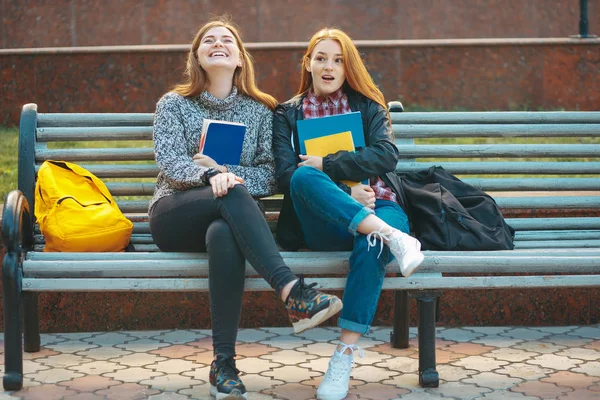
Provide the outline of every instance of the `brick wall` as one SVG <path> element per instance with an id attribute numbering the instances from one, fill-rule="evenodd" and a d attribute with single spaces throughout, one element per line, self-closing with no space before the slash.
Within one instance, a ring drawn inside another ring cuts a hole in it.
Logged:
<path id="1" fill-rule="evenodd" d="M 243 31 L 246 42 L 306 41 L 317 30 L 325 26 L 335 25 L 345 30 L 355 39 L 369 40 L 388 39 L 410 39 L 564 37 L 578 33 L 579 0 L 381 0 L 374 2 L 359 0 L 282 0 L 230 1 L 226 2 L 174 0 L 64 0 L 42 1 L 0 0 L 2 19 L 0 26 L 0 48 L 56 47 L 116 45 L 165 44 L 190 43 L 198 26 L 204 23 L 209 15 L 231 14 Z M 589 2 L 589 19 L 590 33 L 600 34 L 600 3 L 593 0 Z"/>
<path id="2" fill-rule="evenodd" d="M 466 109 L 471 110 L 549 109 L 600 110 L 600 39 L 486 39 L 480 40 L 426 41 L 362 41 L 357 43 L 375 80 L 388 100 L 400 100 L 407 106 L 421 106 L 444 110 Z M 4 90 L 0 100 L 0 125 L 18 124 L 20 109 L 24 103 L 38 103 L 40 112 L 153 112 L 158 98 L 181 79 L 187 46 L 149 46 L 55 49 L 0 50 L 0 75 Z M 299 65 L 305 43 L 277 45 L 251 42 L 248 46 L 256 61 L 257 77 L 260 87 L 282 101 L 292 97 L 299 84 Z"/>

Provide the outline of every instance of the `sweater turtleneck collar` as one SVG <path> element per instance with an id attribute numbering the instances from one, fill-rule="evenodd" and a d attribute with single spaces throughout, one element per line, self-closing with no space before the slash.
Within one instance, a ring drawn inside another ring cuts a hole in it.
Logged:
<path id="1" fill-rule="evenodd" d="M 207 91 L 206 90 L 199 95 L 198 98 L 199 103 L 207 108 L 217 110 L 226 110 L 232 107 L 237 96 L 238 92 L 237 88 L 234 85 L 230 94 L 224 99 L 220 99 L 214 96 Z"/>

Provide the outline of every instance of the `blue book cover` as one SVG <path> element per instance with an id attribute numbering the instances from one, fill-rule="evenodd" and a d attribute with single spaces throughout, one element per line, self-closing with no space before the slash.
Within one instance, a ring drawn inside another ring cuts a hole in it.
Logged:
<path id="1" fill-rule="evenodd" d="M 297 121 L 297 129 L 300 148 L 300 154 L 306 154 L 305 140 L 308 140 L 320 137 L 349 131 L 351 132 L 355 150 L 358 151 L 365 147 L 365 143 L 361 113 L 358 111 L 349 113 Z"/>
<path id="2" fill-rule="evenodd" d="M 365 147 L 365 141 L 361 115 L 360 111 L 315 118 L 304 120 L 297 120 L 297 128 L 300 150 L 300 154 L 307 154 L 306 147 L 306 141 L 310 141 L 314 139 L 349 132 L 351 133 L 354 150 L 358 151 Z M 363 180 L 362 184 L 368 185 L 368 180 Z M 343 150 L 340 146 L 340 150 Z"/>
<path id="3" fill-rule="evenodd" d="M 204 119 L 200 141 L 199 152 L 210 157 L 219 164 L 239 165 L 241 156 L 246 127 L 244 124 L 233 122 Z"/>

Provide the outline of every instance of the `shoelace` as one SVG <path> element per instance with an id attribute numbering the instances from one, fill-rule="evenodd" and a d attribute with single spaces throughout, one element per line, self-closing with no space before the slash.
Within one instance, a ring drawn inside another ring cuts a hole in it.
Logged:
<path id="1" fill-rule="evenodd" d="M 382 232 L 383 227 L 382 229 L 381 227 L 378 231 L 373 231 L 366 236 L 366 239 L 368 243 L 368 247 L 367 250 L 369 251 L 371 247 L 375 247 L 376 245 L 377 238 L 379 237 L 380 241 L 380 251 L 377 257 L 378 258 L 379 258 L 383 250 L 384 245 L 384 241 L 389 241 L 390 237 Z"/>
<path id="2" fill-rule="evenodd" d="M 217 369 L 222 375 L 228 379 L 239 380 L 238 374 L 241 372 L 236 368 L 234 357 L 223 357 L 221 358 L 217 358 L 216 363 Z"/>
<path id="3" fill-rule="evenodd" d="M 306 285 L 304 282 L 304 277 L 303 275 L 299 275 L 299 283 L 298 288 L 300 295 L 301 298 L 307 298 L 307 297 L 311 299 L 317 295 L 317 291 L 313 288 L 318 285 L 317 284 L 316 282 Z"/>
<path id="4" fill-rule="evenodd" d="M 340 358 L 336 357 L 332 359 L 331 367 L 333 367 L 329 370 L 331 379 L 337 382 L 338 381 L 343 378 L 347 370 L 347 366 L 345 362 Z M 351 352 L 353 357 L 356 351 L 361 359 L 364 357 L 364 352 L 359 346 L 354 344 L 350 345 L 340 342 L 339 344 L 343 346 L 339 353 L 343 355 L 348 348 Z M 351 362 L 354 364 L 354 361 Z"/>

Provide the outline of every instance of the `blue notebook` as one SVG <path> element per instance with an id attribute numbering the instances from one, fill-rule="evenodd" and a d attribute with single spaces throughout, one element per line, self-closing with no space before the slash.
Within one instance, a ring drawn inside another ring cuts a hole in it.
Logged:
<path id="1" fill-rule="evenodd" d="M 304 120 L 297 120 L 297 128 L 300 150 L 300 154 L 315 155 L 323 156 L 320 154 L 307 154 L 306 141 L 312 142 L 314 139 L 351 132 L 352 140 L 355 152 L 365 147 L 365 143 L 361 113 L 357 111 L 344 114 L 315 118 Z M 347 150 L 340 141 L 339 150 Z M 368 185 L 368 180 L 363 180 L 362 184 Z M 347 185 L 352 186 L 357 183 Z"/>
<path id="2" fill-rule="evenodd" d="M 349 131 L 351 132 L 355 150 L 358 151 L 365 147 L 365 143 L 361 113 L 358 111 L 349 113 L 297 121 L 297 127 L 300 150 L 300 154 L 306 154 L 305 140 L 308 140 L 320 137 Z"/>
<path id="3" fill-rule="evenodd" d="M 200 140 L 199 153 L 209 156 L 219 164 L 239 165 L 241 156 L 246 127 L 244 124 L 233 122 L 204 119 Z"/>

